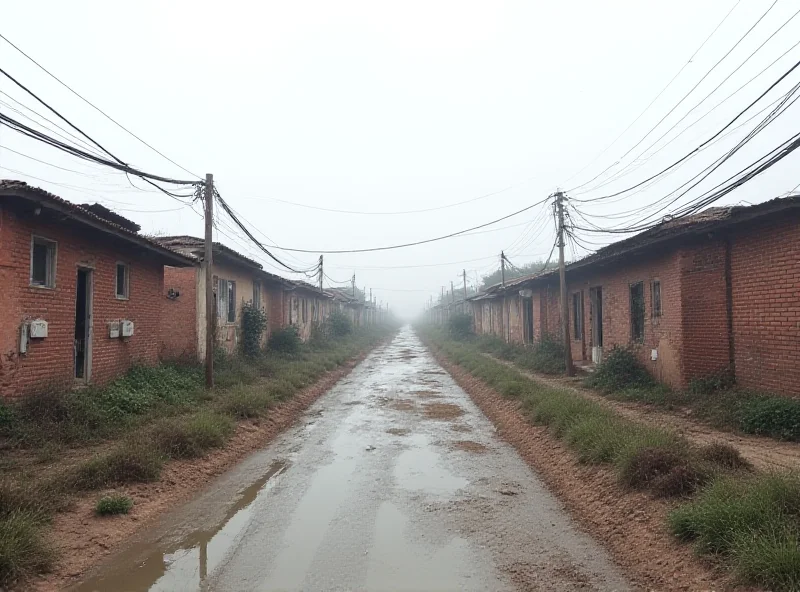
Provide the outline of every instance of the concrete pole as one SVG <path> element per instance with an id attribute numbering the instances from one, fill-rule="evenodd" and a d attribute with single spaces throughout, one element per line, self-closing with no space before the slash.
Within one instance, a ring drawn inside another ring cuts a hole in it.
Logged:
<path id="1" fill-rule="evenodd" d="M 560 281 L 561 318 L 563 341 L 565 352 L 565 368 L 568 376 L 574 376 L 574 368 L 571 355 L 571 351 L 569 323 L 568 297 L 565 273 L 565 266 L 564 249 L 565 245 L 564 232 L 564 215 L 563 202 L 565 198 L 563 192 L 557 191 L 555 195 L 558 218 L 559 273 Z"/>
<path id="2" fill-rule="evenodd" d="M 206 174 L 204 194 L 205 208 L 205 218 L 204 259 L 203 263 L 205 270 L 205 297 L 206 327 L 205 376 L 206 388 L 211 389 L 214 384 L 213 355 L 214 345 L 214 323 L 213 290 L 212 282 L 213 264 L 213 203 L 214 199 L 213 174 Z"/>

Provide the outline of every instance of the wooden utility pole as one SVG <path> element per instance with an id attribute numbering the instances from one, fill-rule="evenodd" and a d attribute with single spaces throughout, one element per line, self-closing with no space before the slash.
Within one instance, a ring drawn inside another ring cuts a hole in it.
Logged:
<path id="1" fill-rule="evenodd" d="M 571 350 L 569 324 L 568 298 L 566 280 L 564 250 L 565 245 L 564 228 L 564 203 L 565 197 L 562 191 L 557 191 L 555 195 L 558 220 L 559 271 L 560 283 L 561 317 L 563 340 L 565 352 L 565 368 L 568 376 L 574 375 L 574 368 L 571 355 Z"/>
<path id="2" fill-rule="evenodd" d="M 213 175 L 207 173 L 204 190 L 205 214 L 204 220 L 205 224 L 204 251 L 205 283 L 205 305 L 206 323 L 205 356 L 205 376 L 206 388 L 211 389 L 214 385 L 213 355 L 214 343 L 214 315 L 212 279 L 213 267 L 213 233 L 213 202 L 214 198 Z"/>
<path id="3" fill-rule="evenodd" d="M 509 325 L 510 319 L 510 315 L 508 309 L 508 305 L 505 294 L 503 295 L 502 310 L 502 319 L 504 327 L 504 333 L 505 341 L 509 343 L 510 337 Z M 501 285 L 505 288 L 505 265 L 506 259 L 503 251 L 501 251 Z"/>
<path id="4" fill-rule="evenodd" d="M 355 273 L 354 273 L 351 279 L 352 285 L 352 295 L 354 299 L 355 297 L 355 284 L 356 278 Z"/>
<path id="5" fill-rule="evenodd" d="M 323 289 L 323 279 L 324 275 L 323 262 L 323 255 L 320 255 L 319 260 L 319 287 L 321 294 L 324 290 Z"/>
<path id="6" fill-rule="evenodd" d="M 465 268 L 462 272 L 463 277 L 463 281 L 464 299 L 462 307 L 462 312 L 466 312 L 467 287 L 466 278 L 466 271 Z"/>
<path id="7" fill-rule="evenodd" d="M 501 285 L 505 287 L 505 256 L 503 251 L 501 251 Z"/>

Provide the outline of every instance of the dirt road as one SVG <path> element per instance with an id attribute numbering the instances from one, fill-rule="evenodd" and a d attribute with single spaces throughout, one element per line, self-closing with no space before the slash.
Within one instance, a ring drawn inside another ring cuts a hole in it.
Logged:
<path id="1" fill-rule="evenodd" d="M 348 376 L 311 407 L 301 422 L 265 449 L 230 470 L 191 503 L 166 516 L 159 525 L 143 532 L 127 549 L 109 559 L 76 591 L 309 590 L 627 590 L 633 588 L 598 544 L 580 531 L 512 447 L 497 439 L 492 425 L 433 359 L 408 327 L 390 344 L 375 351 Z"/>

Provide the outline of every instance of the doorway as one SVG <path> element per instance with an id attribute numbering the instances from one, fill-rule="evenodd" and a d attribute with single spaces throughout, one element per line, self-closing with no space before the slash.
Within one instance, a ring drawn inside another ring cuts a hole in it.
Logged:
<path id="1" fill-rule="evenodd" d="M 533 343 L 534 339 L 534 329 L 533 306 L 533 298 L 522 298 L 523 318 L 523 333 L 524 343 L 529 344 Z"/>
<path id="2" fill-rule="evenodd" d="M 74 378 L 82 382 L 88 382 L 91 374 L 91 348 L 92 320 L 91 315 L 92 293 L 92 270 L 79 268 L 77 272 L 75 316 L 74 339 Z"/>
<path id="3" fill-rule="evenodd" d="M 602 287 L 590 288 L 590 300 L 591 332 L 592 362 L 597 364 L 602 362 L 603 342 L 603 308 Z"/>

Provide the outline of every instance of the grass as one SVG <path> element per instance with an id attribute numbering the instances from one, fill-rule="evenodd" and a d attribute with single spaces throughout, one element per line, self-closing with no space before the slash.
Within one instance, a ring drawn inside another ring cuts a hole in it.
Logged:
<path id="1" fill-rule="evenodd" d="M 116 494 L 111 494 L 100 498 L 95 507 L 96 514 L 100 516 L 104 516 L 124 514 L 128 514 L 134 505 L 132 499 L 126 495 Z"/>
<path id="2" fill-rule="evenodd" d="M 556 388 L 529 379 L 516 370 L 481 355 L 482 345 L 473 340 L 452 341 L 443 332 L 423 327 L 420 332 L 443 354 L 506 396 L 518 398 L 531 421 L 546 426 L 569 446 L 583 463 L 605 465 L 613 469 L 622 486 L 648 491 L 656 497 L 670 497 L 684 500 L 669 514 L 668 521 L 672 533 L 681 540 L 694 543 L 697 553 L 721 559 L 745 583 L 780 591 L 800 590 L 800 474 L 767 475 L 755 473 L 734 447 L 718 442 L 696 446 L 677 434 L 622 418 L 610 409 L 569 390 Z M 637 384 L 621 382 L 629 393 L 636 388 L 652 393 L 659 392 L 644 380 L 639 384 L 636 371 L 629 373 Z M 716 396 L 726 391 L 705 395 Z"/>
<path id="3" fill-rule="evenodd" d="M 798 537 L 800 530 L 800 480 L 797 475 L 753 475 L 746 478 L 729 477 L 717 479 L 701 492 L 695 500 L 676 509 L 670 514 L 669 523 L 673 533 L 682 540 L 693 542 L 699 554 L 722 556 L 744 582 L 760 585 L 772 590 L 787 591 L 800 589 L 800 545 Z"/>
<path id="4" fill-rule="evenodd" d="M 73 494 L 121 485 L 158 480 L 164 463 L 171 459 L 199 457 L 225 444 L 233 434 L 237 420 L 264 417 L 275 403 L 287 399 L 322 376 L 389 335 L 393 328 L 351 330 L 346 336 L 300 346 L 290 353 L 270 351 L 254 358 L 216 355 L 216 388 L 205 391 L 201 369 L 196 366 L 165 365 L 153 368 L 138 367 L 109 385 L 65 393 L 50 390 L 25 398 L 19 405 L 0 404 L 0 439 L 10 455 L 0 471 L 0 587 L 49 569 L 56 558 L 45 532 L 54 513 L 64 510 Z M 111 445 L 106 450 L 64 471 L 34 474 L 32 479 L 19 477 L 25 463 L 11 462 L 15 448 L 30 451 L 38 466 L 56 463 L 66 450 L 104 443 Z M 106 496 L 97 501 L 96 512 L 102 515 L 129 511 L 131 500 L 124 496 Z"/>

